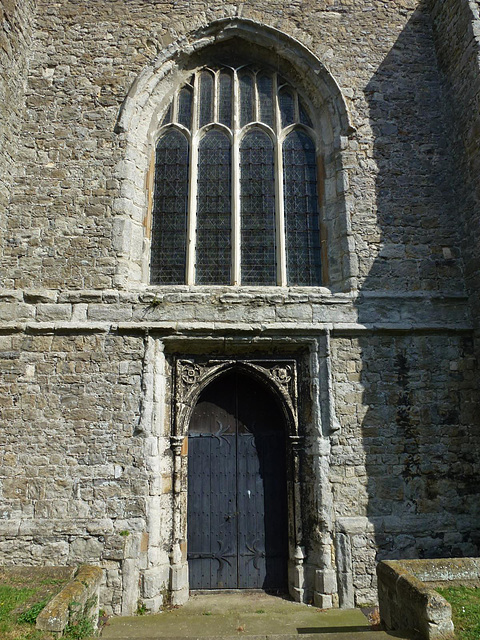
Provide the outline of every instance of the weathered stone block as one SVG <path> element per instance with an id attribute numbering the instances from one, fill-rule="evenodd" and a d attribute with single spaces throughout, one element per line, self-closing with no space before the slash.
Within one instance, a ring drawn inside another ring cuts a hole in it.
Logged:
<path id="1" fill-rule="evenodd" d="M 40 322 L 48 321 L 69 320 L 71 317 L 72 309 L 71 305 L 67 304 L 38 304 L 36 308 L 36 314 L 37 320 L 42 321 Z"/>
<path id="2" fill-rule="evenodd" d="M 321 609 L 328 609 L 332 608 L 332 595 L 322 594 L 315 591 L 314 596 L 314 602 L 315 606 Z"/>
<path id="3" fill-rule="evenodd" d="M 327 594 L 332 594 L 337 592 L 337 580 L 336 571 L 329 569 L 331 570 L 317 570 L 315 573 L 315 590 L 320 593 Z"/>
<path id="4" fill-rule="evenodd" d="M 157 567 L 145 570 L 143 576 L 143 582 L 144 594 L 146 598 L 151 598 L 159 596 L 169 584 L 169 579 L 170 567 L 167 565 Z"/>

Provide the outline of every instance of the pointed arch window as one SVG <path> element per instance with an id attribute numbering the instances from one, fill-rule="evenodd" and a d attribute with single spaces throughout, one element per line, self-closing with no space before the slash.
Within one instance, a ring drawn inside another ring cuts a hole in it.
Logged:
<path id="1" fill-rule="evenodd" d="M 238 68 L 220 67 L 199 69 L 176 93 L 163 119 L 156 146 L 151 259 L 151 284 L 245 285 L 252 286 L 321 286 L 320 229 L 317 175 L 317 137 L 307 103 L 299 93 L 273 70 L 246 65 Z"/>

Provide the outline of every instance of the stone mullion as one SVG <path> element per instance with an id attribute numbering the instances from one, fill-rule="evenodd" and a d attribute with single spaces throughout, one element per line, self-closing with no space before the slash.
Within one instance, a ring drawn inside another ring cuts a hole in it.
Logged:
<path id="1" fill-rule="evenodd" d="M 218 124 L 219 120 L 219 96 L 220 88 L 219 90 L 220 80 L 220 71 L 215 71 L 213 74 L 213 110 L 212 108 L 213 114 L 213 122 Z"/>
<path id="2" fill-rule="evenodd" d="M 283 193 L 283 166 L 282 147 L 280 135 L 281 129 L 281 116 L 278 101 L 278 76 L 275 74 L 273 78 L 275 121 L 276 136 L 275 145 L 275 196 L 276 218 L 276 236 L 277 270 L 277 285 L 282 286 L 287 286 L 286 253 L 285 228 L 284 200 Z"/>
<path id="3" fill-rule="evenodd" d="M 232 148 L 232 252 L 232 274 L 231 281 L 232 285 L 239 285 L 241 280 L 241 227 L 240 204 L 240 160 L 239 147 L 240 141 L 239 94 L 238 77 L 236 69 L 233 75 L 233 125 Z"/>
<path id="4" fill-rule="evenodd" d="M 178 105 L 179 91 L 177 91 L 174 96 L 172 103 L 171 118 L 171 122 L 179 123 L 178 122 Z"/>
<path id="5" fill-rule="evenodd" d="M 195 284 L 196 250 L 197 188 L 198 166 L 198 146 L 199 142 L 198 131 L 198 81 L 199 75 L 196 74 L 193 90 L 192 119 L 190 145 L 190 156 L 189 177 L 187 239 L 186 274 L 186 284 L 191 285 Z"/>

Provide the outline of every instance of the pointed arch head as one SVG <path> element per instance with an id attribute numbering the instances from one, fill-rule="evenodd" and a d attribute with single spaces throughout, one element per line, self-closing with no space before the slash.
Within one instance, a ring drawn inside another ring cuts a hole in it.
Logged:
<path id="1" fill-rule="evenodd" d="M 116 127 L 117 133 L 133 131 L 139 123 L 135 120 L 149 118 L 145 110 L 152 99 L 154 104 L 150 105 L 153 112 L 162 112 L 169 97 L 178 85 L 186 80 L 193 69 L 211 62 L 212 58 L 233 50 L 237 58 L 269 64 L 285 75 L 291 82 L 306 92 L 314 109 L 327 110 L 332 136 L 348 136 L 353 130 L 347 105 L 339 86 L 332 75 L 321 61 L 299 41 L 274 28 L 241 18 L 234 18 L 217 21 L 174 42 L 162 52 L 141 72 L 132 85 L 122 105 Z"/>
<path id="2" fill-rule="evenodd" d="M 181 85 L 186 85 L 195 70 L 213 63 L 226 65 L 255 64 L 272 68 L 298 90 L 305 100 L 318 136 L 318 146 L 323 159 L 318 171 L 324 176 L 329 173 L 329 167 L 323 164 L 324 157 L 332 165 L 330 173 L 338 171 L 337 157 L 345 145 L 340 141 L 353 132 L 347 104 L 335 79 L 322 62 L 300 42 L 276 29 L 253 21 L 236 17 L 218 21 L 180 38 L 165 49 L 135 79 L 121 107 L 115 131 L 125 139 L 125 154 L 117 169 L 117 175 L 121 182 L 122 193 L 114 205 L 117 216 L 116 233 L 116 246 L 119 266 L 116 283 L 119 287 L 148 281 L 148 269 L 151 220 L 151 205 L 153 186 L 153 152 L 163 120 L 175 93 Z M 345 245 L 334 251 L 328 261 L 328 278 L 334 288 L 348 289 L 349 270 L 348 255 L 351 244 L 349 240 L 349 225 L 343 193 L 338 193 L 342 181 L 334 178 L 336 193 L 331 195 L 333 189 L 324 189 L 325 219 L 333 222 L 323 235 L 327 240 L 330 235 Z M 344 215 L 344 220 L 339 222 L 339 214 Z"/>
<path id="3" fill-rule="evenodd" d="M 295 403 L 284 384 L 274 375 L 269 375 L 268 370 L 254 362 L 242 361 L 227 361 L 209 366 L 196 382 L 190 386 L 185 394 L 177 398 L 176 418 L 174 430 L 174 436 L 183 436 L 187 435 L 192 413 L 204 390 L 226 374 L 236 371 L 254 381 L 262 388 L 271 395 L 277 404 L 283 416 L 286 429 L 286 435 L 293 436 L 298 435 L 298 420 Z"/>

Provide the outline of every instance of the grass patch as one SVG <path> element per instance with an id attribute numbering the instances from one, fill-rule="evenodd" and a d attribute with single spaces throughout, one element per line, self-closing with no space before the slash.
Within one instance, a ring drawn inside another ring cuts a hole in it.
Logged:
<path id="1" fill-rule="evenodd" d="M 32 588 L 16 588 L 5 585 L 0 585 L 0 629 L 4 629 L 9 622 L 10 621 L 12 612 L 14 611 L 23 604 L 35 593 L 36 589 Z"/>
<path id="2" fill-rule="evenodd" d="M 69 576 L 55 577 L 53 568 L 41 568 L 24 567 L 20 568 L 0 568 L 0 640 L 51 640 L 51 634 L 37 630 L 35 624 L 37 616 L 48 602 L 69 580 Z"/>
<path id="3" fill-rule="evenodd" d="M 33 640 L 36 636 L 40 640 L 38 632 L 32 628 L 38 614 L 45 604 L 44 602 L 36 615 L 33 613 L 27 614 L 30 610 L 30 608 L 19 615 L 19 611 L 25 608 L 26 603 L 29 602 L 37 590 L 34 588 L 17 588 L 4 585 L 0 585 L 0 637 L 5 640 Z M 28 621 L 34 616 L 33 622 Z M 24 615 L 27 619 L 22 619 Z"/>
<path id="4" fill-rule="evenodd" d="M 18 622 L 21 623 L 31 624 L 35 624 L 38 616 L 48 602 L 48 598 L 36 603 L 29 608 L 18 616 Z"/>
<path id="5" fill-rule="evenodd" d="M 40 585 L 49 585 L 58 586 L 58 585 L 62 586 L 65 582 L 65 580 L 59 579 L 47 578 L 45 578 L 38 581 L 39 586 Z"/>
<path id="6" fill-rule="evenodd" d="M 452 605 L 452 617 L 456 634 L 458 640 L 478 640 L 480 637 L 480 589 L 476 588 L 459 586 L 457 587 L 442 588 L 436 590 Z"/>
<path id="7" fill-rule="evenodd" d="M 70 640 L 82 640 L 94 634 L 94 628 L 92 619 L 83 615 L 79 620 L 72 624 L 68 624 L 65 629 L 63 638 Z"/>

